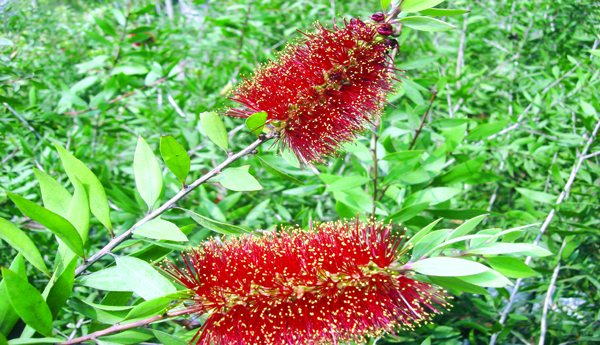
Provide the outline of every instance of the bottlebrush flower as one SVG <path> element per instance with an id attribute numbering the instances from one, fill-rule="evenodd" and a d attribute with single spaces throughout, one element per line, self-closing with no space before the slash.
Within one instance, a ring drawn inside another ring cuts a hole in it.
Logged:
<path id="1" fill-rule="evenodd" d="M 182 256 L 186 267 L 181 269 L 169 262 L 162 268 L 193 293 L 191 308 L 199 315 L 206 314 L 207 320 L 190 343 L 199 344 L 336 344 L 342 341 L 362 341 L 364 336 L 377 336 L 396 327 L 411 329 L 430 320 L 431 313 L 438 313 L 438 307 L 447 305 L 442 292 L 437 288 L 391 270 L 390 266 L 402 256 L 400 249 L 403 236 L 393 232 L 392 226 L 379 223 L 343 222 L 320 223 L 310 230 L 286 229 L 279 233 L 268 233 L 262 236 L 249 236 L 232 239 L 225 243 L 208 242 Z"/>
<path id="2" fill-rule="evenodd" d="M 240 117 L 247 117 L 257 112 L 264 111 L 268 114 L 267 122 L 281 132 L 281 149 L 289 149 L 298 156 L 303 164 L 322 162 L 341 148 L 343 143 L 349 142 L 367 129 L 369 125 L 381 112 L 386 94 L 393 89 L 393 65 L 387 60 L 390 47 L 388 41 L 378 36 L 376 24 L 363 22 L 353 18 L 343 28 L 335 26 L 331 31 L 317 23 L 315 32 L 305 33 L 305 37 L 294 44 L 289 44 L 276 61 L 270 61 L 255 71 L 251 79 L 246 79 L 234 90 L 230 99 L 240 104 L 241 108 L 230 108 L 225 115 Z"/>

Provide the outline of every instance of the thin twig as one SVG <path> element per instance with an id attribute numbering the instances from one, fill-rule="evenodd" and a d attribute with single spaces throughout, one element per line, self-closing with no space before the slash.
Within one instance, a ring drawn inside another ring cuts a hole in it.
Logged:
<path id="1" fill-rule="evenodd" d="M 196 188 L 207 181 L 207 180 L 221 172 L 221 170 L 228 166 L 235 161 L 248 154 L 263 143 L 275 137 L 274 131 L 251 144 L 236 154 L 229 156 L 226 160 L 206 174 L 198 179 L 188 186 L 184 188 L 168 201 L 135 224 L 129 229 L 119 236 L 114 238 L 105 246 L 99 251 L 78 267 L 75 272 L 75 277 L 81 274 L 101 258 L 109 253 L 118 245 L 131 237 L 133 231 L 142 225 L 162 214 L 172 207 L 180 200 Z"/>
<path id="2" fill-rule="evenodd" d="M 181 117 L 186 118 L 185 114 L 180 108 L 169 92 L 167 92 L 167 98 L 169 102 L 174 107 L 176 111 Z"/>
<path id="3" fill-rule="evenodd" d="M 106 329 L 91 333 L 87 335 L 55 344 L 58 345 L 67 345 L 80 343 L 86 341 L 94 340 L 102 336 L 122 331 L 129 329 L 140 327 L 151 323 L 174 317 L 189 314 L 194 312 L 197 310 L 194 308 L 188 309 L 183 309 L 172 311 L 159 315 L 135 322 L 130 323 L 126 324 L 116 324 Z"/>
<path id="4" fill-rule="evenodd" d="M 436 90 L 433 90 L 429 104 L 427 109 L 423 116 L 419 127 L 416 132 L 414 137 L 410 145 L 409 146 L 408 150 L 411 150 L 413 147 L 424 125 L 427 116 L 432 106 L 432 104 L 435 99 L 437 95 L 437 94 Z"/>
<path id="5" fill-rule="evenodd" d="M 577 65 L 570 70 L 554 82 L 543 90 L 541 93 L 542 95 L 549 91 L 550 89 L 556 85 L 565 78 L 570 75 L 580 66 L 581 62 L 580 61 Z"/>
<path id="6" fill-rule="evenodd" d="M 17 154 L 16 153 L 21 149 L 17 147 L 16 149 L 3 159 L 0 163 L 0 167 L 1 167 L 8 161 Z"/>
<path id="7" fill-rule="evenodd" d="M 246 13 L 244 21 L 240 38 L 238 42 L 237 56 L 239 57 L 240 56 L 243 45 L 244 40 L 246 31 L 247 29 L 249 16 L 252 4 L 250 2 L 246 10 Z"/>
<path id="8" fill-rule="evenodd" d="M 463 61 L 465 44 L 466 36 L 467 25 L 469 12 L 468 12 L 464 14 L 463 30 L 462 31 L 461 38 L 458 51 L 456 67 L 456 78 L 459 79 L 461 72 L 461 68 L 464 63 Z M 457 88 L 459 89 L 461 88 L 461 84 L 459 80 L 457 80 Z M 466 10 L 469 11 L 469 7 L 467 6 Z"/>
<path id="9" fill-rule="evenodd" d="M 376 206 L 377 196 L 377 180 L 378 166 L 377 149 L 378 131 L 380 123 L 380 117 L 377 118 L 373 127 L 372 142 L 373 164 L 373 195 L 372 200 L 373 204 L 372 209 L 372 217 L 375 217 Z"/>
<path id="10" fill-rule="evenodd" d="M 30 75 L 32 76 L 23 77 L 15 79 L 9 80 L 4 81 L 0 82 L 0 85 L 4 84 L 8 84 L 13 83 L 24 80 L 26 80 L 37 77 L 36 75 Z"/>
<path id="11" fill-rule="evenodd" d="M 170 78 L 168 77 L 164 77 L 160 79 L 159 79 L 154 82 L 144 86 L 136 90 L 126 93 L 115 98 L 107 102 L 107 103 L 111 104 L 135 94 L 139 91 L 142 91 L 150 87 L 163 82 L 168 79 Z M 89 108 L 84 110 L 67 112 L 62 114 L 63 115 L 76 115 L 99 109 L 98 108 L 98 106 L 94 106 L 96 107 Z"/>
<path id="12" fill-rule="evenodd" d="M 123 30 L 122 33 L 118 47 L 117 52 L 116 52 L 112 67 L 113 68 L 115 67 L 120 57 L 121 47 L 121 46 L 123 42 L 127 31 L 127 27 L 130 17 L 131 12 L 130 11 L 132 3 L 133 0 L 129 0 L 127 8 L 127 13 L 125 17 L 125 22 L 123 26 Z"/>
<path id="13" fill-rule="evenodd" d="M 2 104 L 8 109 L 31 131 L 41 140 L 44 140 L 38 132 L 21 116 L 11 107 L 5 102 Z"/>
<path id="14" fill-rule="evenodd" d="M 564 239 L 558 254 L 557 253 L 558 261 L 557 266 L 555 267 L 547 293 L 544 304 L 540 328 L 540 336 L 539 345 L 544 345 L 547 328 L 547 318 L 548 312 L 552 299 L 553 292 L 559 272 L 561 268 L 561 263 L 560 261 L 562 252 L 566 244 L 566 239 Z"/>
<path id="15" fill-rule="evenodd" d="M 573 166 L 570 177 L 565 185 L 564 189 L 559 196 L 556 202 L 555 207 L 551 210 L 543 224 L 538 235 L 533 243 L 534 245 L 538 244 L 545 232 L 549 224 L 552 220 L 556 212 L 556 207 L 562 203 L 567 198 L 574 180 L 580 167 L 586 156 L 586 154 L 594 139 L 597 134 L 600 127 L 600 120 L 594 129 L 583 150 L 577 163 Z M 523 279 L 519 278 L 516 282 L 507 305 L 501 316 L 499 323 L 503 325 L 513 305 Z M 499 333 L 494 333 L 490 340 L 490 345 L 495 345 Z M 528 256 L 525 261 L 528 266 L 531 261 L 532 257 Z"/>

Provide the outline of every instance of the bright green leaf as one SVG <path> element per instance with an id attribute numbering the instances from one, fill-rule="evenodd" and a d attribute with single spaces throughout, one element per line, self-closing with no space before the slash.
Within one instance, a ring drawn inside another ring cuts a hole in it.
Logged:
<path id="1" fill-rule="evenodd" d="M 12 306 L 6 290 L 6 285 L 3 280 L 0 284 L 0 334 L 8 336 L 19 319 L 18 315 Z M 24 262 L 22 254 L 18 254 L 14 259 L 9 269 L 23 279 L 27 279 L 25 262 Z"/>
<path id="2" fill-rule="evenodd" d="M 449 9 L 445 9 L 431 8 L 430 9 L 418 11 L 422 14 L 426 16 L 438 17 L 451 16 L 459 15 L 464 14 L 470 12 L 466 10 Z"/>
<path id="3" fill-rule="evenodd" d="M 445 0 L 404 0 L 401 6 L 401 10 L 404 12 L 417 12 L 425 10 L 433 7 L 444 1 Z"/>
<path id="4" fill-rule="evenodd" d="M 509 122 L 508 120 L 502 120 L 504 121 L 499 121 L 478 126 L 474 129 L 469 132 L 465 138 L 466 140 L 475 141 L 486 138 L 499 132 L 506 127 Z"/>
<path id="5" fill-rule="evenodd" d="M 434 188 L 430 188 L 416 192 L 406 199 L 405 205 L 408 205 L 425 202 L 430 202 L 431 205 L 435 205 L 443 202 L 450 199 L 460 193 L 461 189 L 456 188 L 444 187 L 438 187 Z"/>
<path id="6" fill-rule="evenodd" d="M 163 185 L 163 181 L 162 172 L 158 162 L 154 154 L 149 146 L 143 138 L 144 137 L 139 136 L 134 158 L 134 165 L 133 163 L 136 186 L 139 193 L 142 198 L 146 203 L 150 212 L 152 209 L 154 204 L 159 198 Z"/>
<path id="7" fill-rule="evenodd" d="M 16 250 L 35 267 L 41 271 L 49 277 L 50 273 L 37 247 L 27 235 L 12 223 L 0 217 L 0 237 Z"/>
<path id="8" fill-rule="evenodd" d="M 418 260 L 429 253 L 440 244 L 444 242 L 448 235 L 451 231 L 451 229 L 445 229 L 441 230 L 435 231 L 426 235 L 419 241 L 415 243 L 412 253 L 413 260 Z"/>
<path id="9" fill-rule="evenodd" d="M 469 249 L 469 254 L 491 255 L 508 254 L 512 253 L 531 256 L 538 257 L 542 257 L 552 255 L 552 253 L 545 249 L 538 246 L 532 244 L 520 243 L 493 243 L 491 244 L 483 245 L 473 249 Z"/>
<path id="10" fill-rule="evenodd" d="M 191 163 L 190 158 L 183 146 L 177 142 L 174 138 L 168 135 L 162 135 L 160 143 L 160 151 L 163 159 L 169 170 L 177 177 L 180 182 L 184 185 L 190 170 Z"/>
<path id="11" fill-rule="evenodd" d="M 72 196 L 61 184 L 44 172 L 43 172 L 34 167 L 33 171 L 39 183 L 44 207 L 53 212 L 58 214 L 63 217 L 67 217 L 67 213 L 70 205 Z"/>
<path id="12" fill-rule="evenodd" d="M 459 279 L 466 281 L 468 283 L 476 285 L 483 287 L 489 287 L 500 288 L 508 285 L 512 287 L 513 283 L 501 274 L 493 270 L 488 271 L 473 275 L 459 277 Z"/>
<path id="13" fill-rule="evenodd" d="M 200 114 L 200 119 L 202 128 L 211 141 L 215 143 L 217 146 L 226 151 L 228 150 L 228 137 L 226 129 L 224 124 L 222 120 L 219 115 L 214 112 L 205 112 Z"/>
<path id="14" fill-rule="evenodd" d="M 78 277 L 75 281 L 75 283 L 86 286 L 96 289 L 108 291 L 132 291 L 123 281 L 120 276 L 118 272 L 116 267 L 110 267 L 95 272 L 88 275 L 82 275 Z"/>
<path id="15" fill-rule="evenodd" d="M 220 175 L 220 179 L 219 183 L 224 187 L 231 190 L 236 191 L 251 191 L 260 190 L 264 188 L 259 183 L 248 171 L 250 166 L 243 166 L 238 168 L 229 168 L 222 171 Z"/>
<path id="16" fill-rule="evenodd" d="M 326 188 L 326 192 L 342 191 L 349 190 L 354 188 L 359 187 L 371 181 L 371 179 L 363 176 L 348 176 L 340 179 L 336 181 Z"/>
<path id="17" fill-rule="evenodd" d="M 149 264 L 139 259 L 132 257 L 121 256 L 115 258 L 117 265 L 117 271 L 122 280 L 128 288 L 144 299 L 149 300 L 176 292 L 176 289 L 170 281 L 159 273 Z"/>
<path id="18" fill-rule="evenodd" d="M 457 228 L 448 236 L 448 240 L 449 240 L 463 236 L 464 236 L 472 230 L 478 225 L 485 219 L 487 215 L 481 215 L 476 217 L 469 220 L 462 224 Z"/>
<path id="19" fill-rule="evenodd" d="M 412 16 L 414 17 L 406 17 L 399 20 L 402 24 L 413 29 L 423 31 L 430 31 L 434 32 L 441 31 L 447 31 L 457 28 L 453 25 L 430 17 Z"/>
<path id="20" fill-rule="evenodd" d="M 199 224 L 209 229 L 218 233 L 229 235 L 237 235 L 245 233 L 249 233 L 251 232 L 243 228 L 225 223 L 222 223 L 208 218 L 200 215 L 192 211 L 183 209 L 191 218 Z"/>
<path id="21" fill-rule="evenodd" d="M 421 213 L 424 209 L 428 207 L 429 202 L 423 202 L 425 203 L 420 203 L 412 205 L 405 207 L 400 210 L 389 215 L 385 220 L 385 222 L 391 221 L 394 223 L 401 223 L 406 221 L 412 218 Z"/>
<path id="22" fill-rule="evenodd" d="M 253 114 L 248 117 L 245 122 L 246 126 L 250 131 L 252 133 L 256 135 L 257 136 L 262 133 L 264 127 L 268 117 L 268 115 L 265 111 L 261 111 Z"/>
<path id="23" fill-rule="evenodd" d="M 133 233 L 139 235 L 150 238 L 162 240 L 166 240 L 183 242 L 188 241 L 187 236 L 174 224 L 168 221 L 158 218 L 149 221 L 134 229 Z"/>
<path id="24" fill-rule="evenodd" d="M 267 162 L 260 157 L 256 156 L 260 163 L 266 171 L 277 177 L 290 181 L 296 184 L 303 185 L 305 184 L 301 181 L 283 172 Z"/>
<path id="25" fill-rule="evenodd" d="M 557 197 L 548 193 L 536 191 L 525 188 L 521 188 L 517 187 L 516 190 L 525 197 L 534 201 L 545 203 L 549 203 L 551 204 L 556 202 Z"/>
<path id="26" fill-rule="evenodd" d="M 446 257 L 434 257 L 418 261 L 411 265 L 411 268 L 417 272 L 425 275 L 450 277 L 465 276 L 477 274 L 490 270 L 488 267 L 476 262 L 462 259 Z"/>
<path id="27" fill-rule="evenodd" d="M 505 276 L 511 278 L 525 278 L 530 277 L 535 275 L 535 272 L 527 265 L 522 261 L 512 257 L 502 256 L 504 257 L 494 257 L 486 258 L 486 262 L 492 266 L 492 268 Z"/>

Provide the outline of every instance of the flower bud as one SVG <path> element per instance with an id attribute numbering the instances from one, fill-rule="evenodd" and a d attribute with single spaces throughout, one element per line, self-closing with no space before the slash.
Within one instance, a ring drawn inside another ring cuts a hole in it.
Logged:
<path id="1" fill-rule="evenodd" d="M 378 27 L 377 30 L 378 33 L 383 36 L 388 36 L 393 34 L 394 33 L 394 29 L 392 25 L 390 24 L 383 24 Z"/>
<path id="2" fill-rule="evenodd" d="M 376 13 L 369 17 L 374 21 L 377 22 L 381 22 L 385 20 L 385 14 L 381 12 L 377 12 L 379 13 Z"/>

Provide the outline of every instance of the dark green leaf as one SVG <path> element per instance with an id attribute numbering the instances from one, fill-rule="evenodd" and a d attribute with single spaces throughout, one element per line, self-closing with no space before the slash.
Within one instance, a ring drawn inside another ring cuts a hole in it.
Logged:
<path id="1" fill-rule="evenodd" d="M 490 136 L 499 132 L 506 127 L 509 121 L 507 120 L 500 121 L 481 125 L 477 127 L 469 132 L 465 139 L 467 140 L 474 141 L 486 138 Z"/>
<path id="2" fill-rule="evenodd" d="M 484 214 L 471 219 L 462 224 L 457 228 L 448 236 L 448 240 L 449 240 L 463 236 L 467 234 L 483 221 L 486 217 L 487 215 Z"/>
<path id="3" fill-rule="evenodd" d="M 153 299 L 145 301 L 140 304 L 135 306 L 127 315 L 122 321 L 143 318 L 151 317 L 165 312 L 165 310 L 173 299 L 166 297 L 158 297 Z"/>
<path id="4" fill-rule="evenodd" d="M 467 161 L 456 166 L 449 171 L 436 178 L 434 182 L 435 185 L 449 185 L 451 184 L 465 181 L 478 171 L 485 160 L 486 156 L 481 156 L 474 159 Z"/>
<path id="5" fill-rule="evenodd" d="M 74 252 L 81 257 L 84 257 L 83 244 L 80 235 L 70 222 L 66 219 L 30 201 L 12 193 L 6 193 L 17 206 L 22 213 L 28 217 L 38 222 L 51 231 L 69 247 Z"/>
<path id="6" fill-rule="evenodd" d="M 1 268 L 2 274 L 6 288 L 7 294 L 14 309 L 21 319 L 28 325 L 43 335 L 48 336 L 52 336 L 52 316 L 51 311 L 39 292 L 25 280 L 15 273 L 5 268 Z"/>
<path id="7" fill-rule="evenodd" d="M 160 149 L 162 157 L 169 170 L 175 175 L 182 184 L 184 184 L 189 173 L 191 164 L 190 162 L 190 158 L 185 149 L 172 137 L 168 135 L 162 135 L 160 143 Z"/>
<path id="8" fill-rule="evenodd" d="M 50 289 L 46 301 L 52 314 L 52 318 L 55 319 L 62 307 L 70 296 L 72 292 L 74 283 L 75 271 L 77 261 L 74 257 Z"/>
<path id="9" fill-rule="evenodd" d="M 442 220 L 442 218 L 439 218 L 422 229 L 407 241 L 408 242 L 404 245 L 402 250 L 413 247 L 417 243 L 425 236 L 434 228 L 436 224 Z"/>
<path id="10" fill-rule="evenodd" d="M 492 268 L 507 277 L 512 278 L 525 278 L 530 277 L 535 275 L 535 272 L 527 265 L 523 262 L 515 258 L 511 257 L 489 257 L 491 258 L 486 258 L 486 262 L 492 266 Z"/>
<path id="11" fill-rule="evenodd" d="M 471 284 L 459 279 L 460 278 L 450 277 L 428 276 L 431 282 L 439 286 L 459 292 L 464 292 L 477 294 L 484 295 L 489 295 L 489 292 L 481 287 Z"/>
<path id="12" fill-rule="evenodd" d="M 0 334 L 8 336 L 19 319 L 18 315 L 12 306 L 6 289 L 6 285 L 3 280 L 0 284 Z M 22 254 L 18 254 L 13 261 L 9 269 L 20 277 L 25 280 L 27 279 L 25 262 L 24 262 Z"/>

